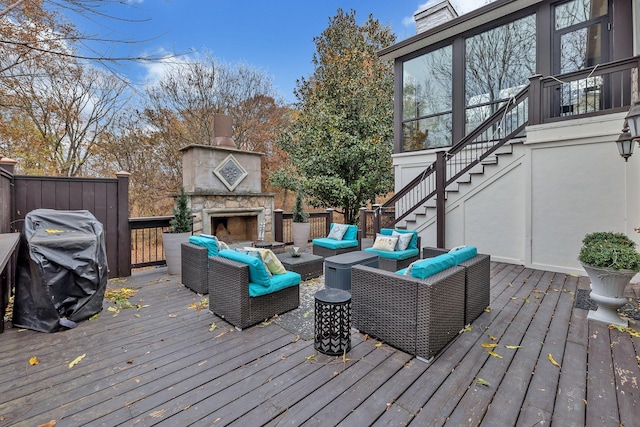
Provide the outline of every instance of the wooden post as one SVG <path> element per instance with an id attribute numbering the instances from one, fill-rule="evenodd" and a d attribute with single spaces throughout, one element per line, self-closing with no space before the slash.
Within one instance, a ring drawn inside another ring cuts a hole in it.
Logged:
<path id="1" fill-rule="evenodd" d="M 115 277 L 126 277 L 131 276 L 131 232 L 129 222 L 129 209 L 128 196 L 129 178 L 131 174 L 124 171 L 115 174 L 118 180 L 117 191 L 117 231 L 118 247 L 117 262 L 118 264 L 116 268 Z"/>
<path id="2" fill-rule="evenodd" d="M 445 206 L 446 201 L 445 196 L 446 171 L 445 152 L 439 151 L 436 158 L 436 214 L 437 236 L 436 236 L 438 248 L 445 248 L 445 235 L 446 231 L 445 222 L 446 213 Z"/>
<path id="3" fill-rule="evenodd" d="M 273 212 L 273 218 L 274 240 L 277 242 L 281 242 L 285 243 L 283 237 L 283 215 L 284 211 L 281 209 L 275 209 Z"/>
<path id="4" fill-rule="evenodd" d="M 334 213 L 334 209 L 330 208 L 327 208 L 326 211 L 328 215 L 327 216 L 327 220 L 325 226 L 326 226 L 326 230 L 325 236 L 327 236 L 330 232 L 330 226 L 332 222 L 333 224 L 334 219 L 333 217 Z"/>
<path id="5" fill-rule="evenodd" d="M 541 80 L 543 76 L 541 74 L 537 74 L 529 77 L 530 83 L 528 99 L 528 108 L 529 106 L 528 117 L 529 123 L 530 125 L 541 124 L 543 119 L 542 116 L 542 103 Z"/>
<path id="6" fill-rule="evenodd" d="M 373 237 L 375 238 L 377 233 L 379 233 L 381 228 L 381 223 L 382 205 L 380 204 L 374 204 L 372 205 L 373 215 Z"/>

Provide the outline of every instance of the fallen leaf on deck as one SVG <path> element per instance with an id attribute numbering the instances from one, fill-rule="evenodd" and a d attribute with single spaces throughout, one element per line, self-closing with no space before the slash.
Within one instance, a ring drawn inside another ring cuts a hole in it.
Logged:
<path id="1" fill-rule="evenodd" d="M 555 360 L 552 355 L 552 354 L 549 353 L 548 356 L 549 361 L 555 366 L 559 368 L 561 368 L 561 365 L 555 361 Z"/>
<path id="2" fill-rule="evenodd" d="M 316 356 L 317 355 L 313 354 L 308 356 L 304 359 L 308 361 L 315 360 L 316 360 Z"/>
<path id="3" fill-rule="evenodd" d="M 79 356 L 75 359 L 69 364 L 69 368 L 71 368 L 77 364 L 86 357 L 86 353 Z"/>
<path id="4" fill-rule="evenodd" d="M 495 343 L 482 343 L 481 346 L 485 348 L 495 348 L 499 345 Z"/>
<path id="5" fill-rule="evenodd" d="M 488 351 L 488 355 L 489 354 L 494 357 L 496 357 L 502 359 L 503 357 L 497 353 L 496 353 L 492 351 Z"/>
<path id="6" fill-rule="evenodd" d="M 485 386 L 490 386 L 490 383 L 485 380 L 481 378 L 477 378 L 476 381 L 477 384 Z"/>
<path id="7" fill-rule="evenodd" d="M 175 314 L 169 314 L 168 317 L 171 318 L 175 318 L 178 316 Z"/>
<path id="8" fill-rule="evenodd" d="M 487 307 L 483 310 L 488 313 L 491 312 L 491 307 Z"/>
<path id="9" fill-rule="evenodd" d="M 470 332 L 472 329 L 471 324 L 470 326 L 469 324 L 465 326 L 461 332 L 463 333 L 466 332 Z"/>
<path id="10" fill-rule="evenodd" d="M 52 420 L 48 422 L 43 424 L 38 425 L 38 427 L 52 427 L 56 425 L 57 424 L 56 420 Z"/>
<path id="11" fill-rule="evenodd" d="M 489 334 L 488 335 L 489 339 L 493 341 L 496 341 L 497 339 L 498 338 Z"/>
<path id="12" fill-rule="evenodd" d="M 291 339 L 291 343 L 294 343 L 300 340 L 301 339 L 300 335 L 296 335 L 296 336 L 292 341 Z"/>
<path id="13" fill-rule="evenodd" d="M 515 349 L 522 348 L 522 346 L 516 345 L 506 345 L 504 346 L 508 349 Z"/>
<path id="14" fill-rule="evenodd" d="M 309 317 L 311 315 L 311 311 L 308 311 L 304 313 L 303 316 L 305 318 Z"/>
<path id="15" fill-rule="evenodd" d="M 33 366 L 39 364 L 39 360 L 36 356 L 32 356 L 29 360 L 29 364 Z"/>
<path id="16" fill-rule="evenodd" d="M 209 328 L 209 332 L 211 332 L 216 329 L 217 326 L 216 325 L 214 321 L 213 324 L 212 322 Z"/>
<path id="17" fill-rule="evenodd" d="M 375 347 L 380 347 L 384 344 L 381 342 L 379 342 L 375 344 Z"/>

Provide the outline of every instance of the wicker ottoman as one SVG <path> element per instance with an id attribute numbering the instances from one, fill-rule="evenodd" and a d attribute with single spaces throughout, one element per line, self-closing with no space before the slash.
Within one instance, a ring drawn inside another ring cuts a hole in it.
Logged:
<path id="1" fill-rule="evenodd" d="M 298 257 L 292 257 L 288 252 L 275 254 L 281 262 L 286 270 L 295 272 L 301 275 L 303 281 L 321 276 L 323 272 L 323 257 L 311 254 L 304 253 Z"/>
<path id="2" fill-rule="evenodd" d="M 314 348 L 322 353 L 330 355 L 342 355 L 349 351 L 351 347 L 350 339 L 351 307 L 351 296 L 350 292 L 344 290 L 331 288 L 325 288 L 315 293 L 315 321 Z"/>

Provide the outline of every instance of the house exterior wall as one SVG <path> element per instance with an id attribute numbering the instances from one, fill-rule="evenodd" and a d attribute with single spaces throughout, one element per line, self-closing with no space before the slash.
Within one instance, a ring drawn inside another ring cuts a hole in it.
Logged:
<path id="1" fill-rule="evenodd" d="M 595 231 L 616 231 L 623 232 L 640 242 L 634 228 L 640 226 L 640 158 L 632 156 L 626 164 L 619 155 L 614 142 L 621 130 L 625 113 L 608 115 L 527 127 L 526 141 L 512 145 L 512 153 L 499 156 L 497 164 L 484 166 L 484 174 L 474 174 L 470 184 L 459 185 L 459 192 L 447 195 L 445 246 L 450 247 L 465 244 L 477 246 L 480 252 L 491 254 L 493 260 L 524 265 L 533 268 L 577 274 L 585 274 L 576 258 L 584 234 Z M 417 155 L 402 154 L 394 156 L 394 166 L 397 191 L 423 170 L 424 166 L 435 160 L 435 153 Z M 419 231 L 424 246 L 436 246 L 435 209 L 430 209 L 425 217 L 409 226 Z"/>

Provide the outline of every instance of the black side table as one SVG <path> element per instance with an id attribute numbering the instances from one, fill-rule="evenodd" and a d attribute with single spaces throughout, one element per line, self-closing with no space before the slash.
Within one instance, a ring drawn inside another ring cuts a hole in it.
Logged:
<path id="1" fill-rule="evenodd" d="M 349 291 L 333 288 L 325 288 L 315 293 L 315 325 L 314 348 L 322 353 L 330 355 L 341 355 L 349 351 L 351 347 L 350 336 L 351 306 L 351 295 Z"/>

